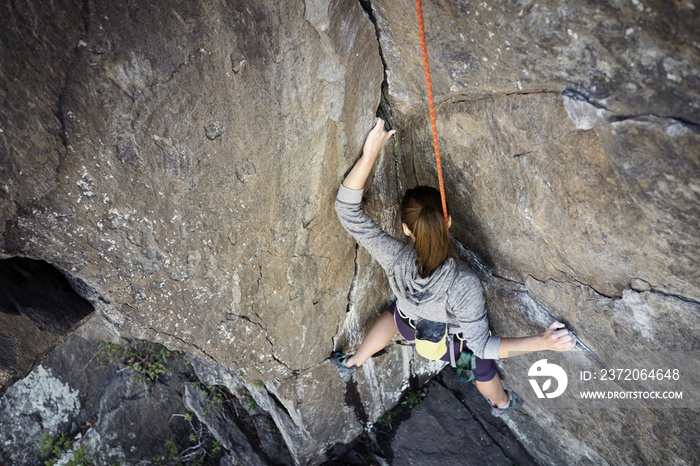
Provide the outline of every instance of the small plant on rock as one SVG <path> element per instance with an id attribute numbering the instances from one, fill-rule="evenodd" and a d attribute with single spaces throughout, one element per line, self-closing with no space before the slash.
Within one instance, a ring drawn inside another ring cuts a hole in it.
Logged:
<path id="1" fill-rule="evenodd" d="M 54 466 L 60 461 L 60 465 L 71 466 L 94 466 L 99 458 L 94 453 L 88 457 L 82 444 L 73 449 L 73 442 L 66 433 L 61 434 L 58 438 L 54 438 L 50 433 L 46 432 L 43 436 L 40 444 L 42 457 L 49 457 L 44 462 L 44 466 Z"/>
<path id="2" fill-rule="evenodd" d="M 222 450 L 222 445 L 204 425 L 190 413 L 174 414 L 172 418 L 181 417 L 189 424 L 191 431 L 188 437 L 189 445 L 182 447 L 178 446 L 174 439 L 170 439 L 165 442 L 165 453 L 152 457 L 152 463 L 157 466 L 166 466 L 187 464 L 195 466 L 202 465 L 209 460 L 214 464 L 213 461 Z"/>
<path id="3" fill-rule="evenodd" d="M 253 397 L 249 395 L 246 395 L 243 399 L 242 403 L 246 410 L 250 413 L 254 412 L 258 407 L 257 403 Z"/>
<path id="4" fill-rule="evenodd" d="M 155 343 L 146 342 L 131 346 L 120 346 L 112 343 L 96 341 L 100 348 L 95 355 L 96 359 L 103 365 L 123 364 L 134 372 L 134 381 L 144 383 L 150 396 L 150 387 L 163 375 L 172 375 L 172 370 L 167 365 L 168 359 L 172 354 L 165 346 Z"/>
<path id="5" fill-rule="evenodd" d="M 389 430 L 392 430 L 392 425 L 391 423 L 392 415 L 391 411 L 388 411 L 377 421 L 381 424 L 389 428 Z"/>
<path id="6" fill-rule="evenodd" d="M 207 397 L 209 404 L 203 408 L 203 412 L 205 415 L 215 411 L 222 411 L 225 402 L 230 396 L 224 387 L 213 385 L 204 385 L 199 381 L 195 381 L 192 385 L 202 394 Z"/>
<path id="7" fill-rule="evenodd" d="M 416 391 L 410 391 L 405 398 L 401 403 L 403 406 L 407 406 L 410 410 L 414 408 L 421 403 L 426 394 L 423 390 L 418 390 Z"/>

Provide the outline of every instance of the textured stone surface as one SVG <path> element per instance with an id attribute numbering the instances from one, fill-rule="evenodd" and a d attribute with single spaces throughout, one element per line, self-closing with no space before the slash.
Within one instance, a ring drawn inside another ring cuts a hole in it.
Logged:
<path id="1" fill-rule="evenodd" d="M 672 388 L 684 391 L 684 409 L 665 410 L 645 401 L 630 408 L 592 406 L 569 398 L 554 407 L 536 399 L 526 376 L 533 359 L 510 359 L 502 365 L 507 385 L 524 395 L 526 417 L 509 417 L 508 425 L 519 435 L 537 461 L 545 464 L 696 463 L 698 458 L 684 432 L 697 432 L 695 372 L 700 346 L 698 312 L 700 297 L 698 266 L 700 206 L 698 143 L 699 101 L 697 79 L 700 62 L 697 35 L 700 7 L 696 2 L 475 2 L 429 1 L 424 7 L 447 200 L 452 209 L 454 238 L 477 254 L 461 251 L 481 273 L 486 289 L 488 310 L 495 335 L 524 336 L 540 332 L 556 319 L 566 322 L 589 351 L 573 353 L 558 361 L 571 376 L 586 368 L 666 367 L 671 363 L 688 374 Z M 393 149 L 400 166 L 404 187 L 437 183 L 414 5 L 373 1 L 387 77 L 387 108 L 399 133 Z M 634 390 L 638 383 L 613 384 L 610 389 Z M 539 435 L 552 435 L 545 448 Z M 549 454 L 552 443 L 557 444 L 557 455 Z"/>
<path id="2" fill-rule="evenodd" d="M 485 433 L 470 411 L 457 401 L 449 392 L 439 385 L 433 384 L 430 389 L 430 394 L 412 413 L 410 419 L 404 422 L 398 427 L 392 444 L 395 464 L 422 464 L 439 462 L 448 465 L 476 465 L 480 464 L 509 465 L 508 459 L 500 449 Z"/>
<path id="3" fill-rule="evenodd" d="M 496 95 L 570 89 L 582 94 L 619 115 L 652 114 L 678 118 L 697 123 L 700 119 L 699 71 L 700 63 L 697 30 L 700 21 L 697 2 L 691 0 L 674 2 L 656 1 L 615 1 L 603 3 L 592 1 L 519 0 L 510 2 L 487 1 L 475 2 L 432 0 L 424 2 L 423 9 L 434 94 L 438 101 L 467 95 L 473 98 Z M 380 33 L 380 40 L 387 69 L 388 91 L 392 105 L 402 113 L 427 101 L 415 6 L 410 3 L 376 0 L 372 2 Z"/>
<path id="4" fill-rule="evenodd" d="M 30 93 L 43 112 L 26 114 L 26 107 L 3 106 L 4 201 L 15 206 L 17 214 L 3 226 L 3 254 L 42 257 L 83 280 L 111 305 L 103 311 L 122 335 L 161 341 L 208 357 L 235 368 L 245 367 L 267 378 L 312 366 L 327 356 L 338 318 L 343 314 L 352 272 L 351 239 L 341 233 L 331 205 L 337 184 L 359 151 L 378 101 L 382 72 L 373 28 L 359 4 L 353 2 L 239 3 L 232 7 L 214 1 L 200 4 L 181 2 L 162 8 L 146 3 L 93 2 L 85 9 L 56 4 L 42 11 L 30 2 L 22 12 L 6 7 L 3 88 L 10 102 Z M 13 41 L 26 34 L 37 52 L 15 46 Z M 52 7 L 67 17 L 53 27 Z M 27 66 L 27 57 L 56 66 Z"/>
<path id="5" fill-rule="evenodd" d="M 379 464 L 383 465 L 398 464 L 515 464 L 526 466 L 537 464 L 502 419 L 490 415 L 490 405 L 478 391 L 474 383 L 465 383 L 458 381 L 455 370 L 445 369 L 421 389 L 414 387 L 405 392 L 401 402 L 386 414 L 351 445 L 351 449 L 340 449 L 326 464 Z M 547 432 L 533 432 L 545 443 L 551 438 Z M 519 411 L 508 416 L 518 416 L 524 425 L 527 415 Z M 552 458 L 557 458 L 557 452 L 549 452 Z M 529 427 L 537 427 L 531 420 Z M 559 456 L 560 462 L 565 460 L 565 456 Z M 418 403 L 417 408 L 408 400 Z"/>
<path id="6" fill-rule="evenodd" d="M 43 464 L 40 449 L 43 434 L 50 434 L 54 439 L 65 433 L 89 455 L 96 454 L 102 464 L 118 462 L 125 465 L 151 464 L 155 456 L 169 454 L 166 442 L 173 441 L 180 456 L 191 446 L 189 459 L 180 457 L 181 462 L 189 464 L 208 450 L 210 455 L 226 464 L 291 464 L 293 459 L 282 451 L 284 444 L 271 421 L 266 427 L 254 423 L 267 417 L 263 411 L 253 417 L 241 403 L 246 401 L 246 393 L 242 391 L 231 395 L 217 387 L 220 399 L 217 403 L 185 363 L 181 354 L 173 354 L 163 362 L 172 371 L 172 375 L 160 375 L 147 391 L 143 382 L 134 380 L 133 368 L 122 365 L 123 360 L 102 366 L 96 355 L 100 350 L 98 342 L 73 335 L 55 350 L 28 377 L 12 386 L 0 401 L 0 461 L 4 464 Z M 222 446 L 220 454 L 211 452 L 213 439 L 218 439 Z M 272 448 L 277 448 L 276 456 L 270 455 Z M 188 421 L 184 416 L 187 412 L 192 416 Z M 100 324 L 92 321 L 92 327 L 97 328 Z M 195 442 L 189 437 L 193 434 L 197 437 Z M 205 449 L 196 448 L 199 442 Z"/>
<path id="7" fill-rule="evenodd" d="M 0 414 L 3 425 L 0 449 L 0 460 L 13 464 L 30 464 L 40 457 L 40 441 L 45 431 L 53 432 L 66 425 L 79 410 L 80 406 L 78 392 L 57 378 L 43 367 L 39 367 L 24 379 L 12 386 L 0 400 Z"/>
<path id="8" fill-rule="evenodd" d="M 337 184 L 358 155 L 382 94 L 381 110 L 399 132 L 387 148 L 365 195 L 369 212 L 383 227 L 400 234 L 395 213 L 401 193 L 418 182 L 436 184 L 413 2 L 384 1 L 172 2 L 167 8 L 145 2 L 65 1 L 2 4 L 0 97 L 0 255 L 35 257 L 56 265 L 121 336 L 150 339 L 200 355 L 211 377 L 233 390 L 248 391 L 271 415 L 296 462 L 318 464 L 335 444 L 352 439 L 396 403 L 412 376 L 422 382 L 441 368 L 420 360 L 397 338 L 344 387 L 326 358 L 332 349 L 352 350 L 391 298 L 381 270 L 340 227 L 331 208 Z M 453 209 L 455 238 L 483 260 L 462 251 L 483 276 L 494 333 L 515 336 L 538 333 L 555 318 L 565 320 L 579 336 L 592 364 L 623 367 L 634 361 L 615 351 L 631 346 L 640 350 L 698 351 L 700 173 L 697 157 L 700 77 L 698 1 L 568 1 L 462 2 L 442 0 L 424 3 L 448 199 Z M 693 411 L 665 411 L 650 404 L 628 414 L 570 405 L 563 411 L 528 401 L 524 415 L 507 420 L 539 463 L 698 463 L 691 434 L 698 431 Z M 507 385 L 527 394 L 526 359 L 502 364 Z M 577 370 L 581 353 L 560 362 L 568 371 Z"/>
<path id="9" fill-rule="evenodd" d="M 0 395 L 15 382 L 23 378 L 42 361 L 45 356 L 86 320 L 93 310 L 89 302 L 82 298 L 74 291 L 66 278 L 55 268 L 44 262 L 21 258 L 0 260 L 0 344 L 2 348 L 0 355 Z"/>
<path id="10" fill-rule="evenodd" d="M 700 136 L 675 120 L 648 118 L 598 125 L 596 129 L 578 130 L 568 116 L 560 95 L 551 92 L 446 104 L 438 109 L 442 142 L 444 175 L 448 188 L 448 202 L 457 207 L 460 219 L 455 223 L 454 235 L 481 255 L 498 275 L 521 281 L 529 276 L 587 283 L 604 295 L 617 295 L 637 277 L 656 287 L 668 287 L 668 292 L 696 300 L 700 297 L 696 254 L 700 249 L 700 240 L 695 233 L 700 212 L 700 203 L 693 191 L 700 169 L 695 152 Z M 416 170 L 418 183 L 434 183 L 434 161 L 425 156 L 405 163 Z M 413 125 L 408 140 L 427 139 L 425 121 L 423 117 Z"/>
<path id="11" fill-rule="evenodd" d="M 189 411 L 193 413 L 205 424 L 208 429 L 231 455 L 237 461 L 243 461 L 247 464 L 258 466 L 269 464 L 265 459 L 258 454 L 242 430 L 237 426 L 236 419 L 228 415 L 228 413 L 211 408 L 211 400 L 200 391 L 195 388 L 190 382 L 184 385 L 184 401 Z"/>

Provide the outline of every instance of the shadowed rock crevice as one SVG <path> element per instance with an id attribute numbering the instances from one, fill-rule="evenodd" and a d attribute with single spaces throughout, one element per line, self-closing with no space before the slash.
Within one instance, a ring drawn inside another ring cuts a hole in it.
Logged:
<path id="1" fill-rule="evenodd" d="M 376 35 L 379 54 L 384 68 L 384 74 L 385 78 L 382 86 L 385 87 L 387 83 L 386 80 L 386 75 L 387 67 L 383 52 L 380 38 L 381 32 L 375 13 L 373 9 L 371 0 L 358 0 L 361 6 L 365 11 L 369 19 L 374 26 Z"/>
<path id="2" fill-rule="evenodd" d="M 44 357 L 67 337 L 91 315 L 94 310 L 93 306 L 76 292 L 62 272 L 46 262 L 18 257 L 0 260 L 0 340 L 2 347 L 0 354 L 0 395 L 16 381 L 24 377 L 42 361 Z"/>

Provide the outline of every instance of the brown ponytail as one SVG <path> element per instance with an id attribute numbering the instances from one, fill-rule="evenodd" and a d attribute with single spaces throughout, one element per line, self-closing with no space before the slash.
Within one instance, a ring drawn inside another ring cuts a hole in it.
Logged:
<path id="1" fill-rule="evenodd" d="M 435 188 L 420 186 L 408 190 L 404 195 L 401 208 L 402 222 L 406 224 L 415 238 L 414 250 L 416 254 L 416 263 L 420 275 L 424 278 L 431 275 L 449 256 L 458 261 L 458 257 L 450 240 L 448 230 L 443 215 L 440 194 Z"/>

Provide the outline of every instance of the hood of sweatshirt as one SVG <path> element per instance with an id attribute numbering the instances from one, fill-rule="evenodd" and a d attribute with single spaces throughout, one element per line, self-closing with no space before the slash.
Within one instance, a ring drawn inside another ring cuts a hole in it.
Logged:
<path id="1" fill-rule="evenodd" d="M 402 310 L 410 313 L 419 307 L 433 304 L 444 303 L 447 298 L 447 292 L 456 278 L 457 264 L 452 258 L 448 258 L 437 270 L 427 277 L 421 277 L 415 262 L 415 253 L 409 243 L 400 253 L 405 256 L 397 258 L 393 272 L 393 277 L 390 277 L 391 285 L 396 287 L 395 293 L 402 298 Z"/>

